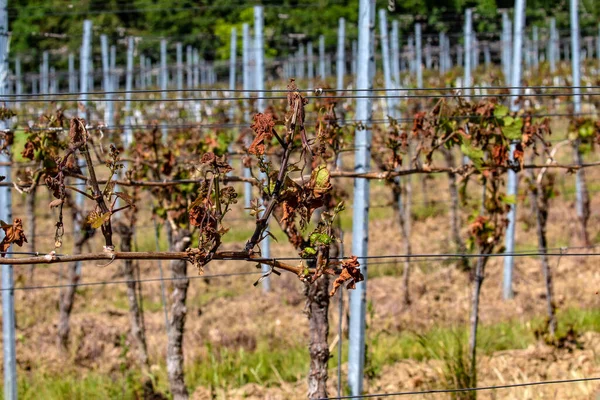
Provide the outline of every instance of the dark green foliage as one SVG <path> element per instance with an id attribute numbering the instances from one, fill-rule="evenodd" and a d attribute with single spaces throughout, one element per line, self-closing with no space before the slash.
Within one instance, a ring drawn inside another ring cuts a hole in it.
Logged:
<path id="1" fill-rule="evenodd" d="M 347 19 L 346 31 L 349 38 L 357 38 L 358 0 L 282 0 L 248 1 L 238 0 L 44 0 L 17 0 L 9 2 L 9 28 L 11 32 L 11 55 L 21 54 L 25 71 L 38 70 L 42 51 L 61 52 L 62 56 L 51 53 L 51 64 L 59 70 L 66 69 L 67 58 L 63 55 L 65 49 L 78 55 L 84 19 L 92 19 L 94 28 L 94 42 L 95 66 L 100 67 L 99 33 L 108 34 L 111 43 L 119 41 L 118 62 L 124 65 L 125 57 L 123 38 L 130 35 L 144 38 L 138 44 L 142 53 L 157 62 L 159 54 L 159 39 L 167 36 L 172 47 L 176 41 L 199 48 L 201 56 L 207 60 L 220 60 L 229 58 L 229 38 L 232 27 L 237 27 L 240 37 L 242 23 L 253 23 L 252 7 L 256 4 L 265 4 L 265 48 L 267 57 L 279 57 L 295 51 L 299 43 L 311 40 L 316 43 L 319 35 L 324 34 L 328 51 L 335 51 L 337 21 L 341 16 Z M 411 33 L 416 19 L 424 24 L 424 35 L 445 31 L 454 33 L 462 31 L 464 7 L 475 7 L 475 31 L 480 32 L 498 32 L 500 28 L 499 8 L 512 8 L 514 2 L 502 0 L 409 0 L 396 2 L 396 10 L 390 17 L 399 19 L 402 38 Z M 544 28 L 548 16 L 556 16 L 559 29 L 569 27 L 568 2 L 527 1 L 527 25 L 536 24 Z M 594 0 L 583 0 L 581 4 L 581 25 L 583 32 L 595 32 L 596 22 L 600 17 L 600 8 L 592 6 Z M 377 7 L 384 7 L 388 3 L 379 1 Z M 238 41 L 240 55 L 242 41 Z"/>

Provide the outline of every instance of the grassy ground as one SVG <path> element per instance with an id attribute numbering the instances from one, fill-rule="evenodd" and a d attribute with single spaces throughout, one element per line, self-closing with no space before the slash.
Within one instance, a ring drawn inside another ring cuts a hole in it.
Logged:
<path id="1" fill-rule="evenodd" d="M 187 384 L 192 391 L 199 386 L 217 388 L 241 387 L 247 384 L 254 383 L 263 386 L 278 386 L 284 383 L 294 383 L 303 378 L 308 359 L 305 346 L 286 346 L 279 348 L 260 342 L 252 352 L 244 349 L 213 348 L 210 344 L 206 344 L 206 356 L 190 361 L 186 370 Z M 78 399 L 131 398 L 142 392 L 141 383 L 144 377 L 139 369 L 125 367 L 128 349 L 125 345 L 121 354 L 123 365 L 110 376 L 89 371 L 82 376 L 37 372 L 22 374 L 19 383 L 19 398 L 30 399 Z M 368 338 L 367 373 L 372 379 L 378 379 L 385 367 L 407 359 L 419 361 L 432 360 L 443 360 L 447 355 L 456 353 L 456 348 L 464 343 L 467 333 L 465 327 L 437 327 L 425 332 L 405 332 L 395 335 L 380 332 Z M 536 343 L 535 331 L 543 324 L 543 318 L 537 317 L 523 324 L 514 321 L 482 326 L 480 330 L 479 355 L 489 355 L 506 350 L 524 349 Z M 559 337 L 570 329 L 580 332 L 600 332 L 600 310 L 567 309 L 558 313 Z M 165 365 L 160 363 L 153 370 L 153 379 L 161 391 L 167 392 Z M 337 367 L 337 357 L 332 357 L 329 363 L 332 375 Z M 342 356 L 342 362 L 348 361 L 345 351 Z"/>
<path id="2" fill-rule="evenodd" d="M 263 294 L 252 285 L 258 276 L 226 277 L 208 281 L 193 279 L 190 287 L 185 342 L 187 384 L 197 399 L 211 398 L 300 399 L 306 391 L 308 329 L 303 309 L 302 283 L 287 274 L 273 279 L 273 293 Z M 55 346 L 58 290 L 16 291 L 19 385 L 21 399 L 73 399 L 140 398 L 143 381 L 150 378 L 159 392 L 168 394 L 165 364 L 166 335 L 159 283 L 143 284 L 145 319 L 151 365 L 149 372 L 142 373 L 128 335 L 128 304 L 122 284 L 79 287 L 72 318 L 72 342 L 66 354 Z M 502 258 L 492 259 L 488 266 L 481 303 L 480 357 L 480 385 L 600 375 L 600 302 L 597 292 L 600 282 L 596 258 L 552 257 L 560 336 L 573 327 L 576 338 L 564 348 L 549 347 L 536 337 L 536 331 L 544 325 L 545 297 L 539 261 L 534 257 L 515 260 L 515 299 L 501 302 Z M 401 306 L 401 281 L 403 262 L 369 264 L 367 383 L 368 392 L 391 392 L 401 390 L 422 390 L 448 386 L 447 366 L 464 345 L 469 312 L 470 282 L 468 274 L 458 271 L 452 261 L 413 262 L 411 291 L 412 305 L 407 308 Z M 447 183 L 445 175 L 437 175 L 426 181 L 427 197 L 419 179 L 414 179 L 412 247 L 415 253 L 439 253 L 450 252 Z M 402 254 L 403 248 L 396 218 L 388 204 L 392 196 L 382 182 L 372 182 L 369 254 Z M 551 204 L 548 236 L 550 248 L 578 245 L 573 205 L 574 177 L 558 172 L 559 197 Z M 557 388 L 555 393 L 521 391 L 498 393 L 498 398 L 592 398 L 598 385 L 589 384 Z M 56 216 L 47 207 L 47 194 L 41 190 L 38 194 L 37 250 L 50 251 L 54 242 L 52 226 Z M 54 265 L 36 269 L 33 281 L 29 280 L 27 266 L 16 270 L 17 286 L 64 284 L 64 266 Z M 537 243 L 526 196 L 520 193 L 517 250 L 535 249 Z M 232 229 L 225 237 L 224 249 L 239 249 L 252 231 L 252 220 L 240 209 L 228 221 Z M 157 238 L 147 210 L 141 216 L 135 241 L 138 250 L 155 250 Z M 93 262 L 83 266 L 83 282 L 121 279 L 119 262 L 103 269 Z M 213 262 L 207 268 L 207 274 L 256 271 L 251 263 Z M 600 189 L 600 174 L 592 170 L 588 174 L 593 210 L 597 210 L 600 204 L 594 193 Z M 471 201 L 462 210 L 463 225 L 471 210 L 478 209 L 477 184 L 469 183 Z M 342 217 L 346 249 L 351 248 L 352 215 L 350 206 Z M 330 344 L 338 340 L 337 299 L 333 299 L 330 314 L 331 327 Z M 335 393 L 338 353 L 333 345 L 330 366 L 330 393 Z M 141 278 L 158 278 L 158 263 L 140 263 Z M 281 242 L 271 245 L 274 257 L 296 255 L 288 244 Z M 591 237 L 600 238 L 600 215 L 594 212 L 590 222 Z M 347 354 L 342 353 L 342 376 L 346 376 Z M 561 162 L 570 162 L 570 151 L 558 155 Z M 160 235 L 160 249 L 167 249 L 165 237 Z M 97 236 L 90 245 L 93 250 L 101 245 Z M 271 227 L 275 237 L 284 238 L 277 227 Z M 23 208 L 16 196 L 15 215 Z M 64 248 L 70 250 L 70 235 L 66 236 Z M 347 307 L 341 319 L 345 332 Z M 352 192 L 351 182 L 346 181 L 347 191 Z M 168 272 L 168 262 L 160 265 Z"/>

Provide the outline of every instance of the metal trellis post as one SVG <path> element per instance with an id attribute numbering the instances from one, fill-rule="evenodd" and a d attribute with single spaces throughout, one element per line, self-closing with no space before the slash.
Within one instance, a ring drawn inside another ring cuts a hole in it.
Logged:
<path id="1" fill-rule="evenodd" d="M 237 48 L 237 30 L 233 27 L 231 31 L 230 42 L 230 46 L 229 69 L 229 90 L 235 90 L 236 86 L 236 70 Z M 229 119 L 233 122 L 235 112 L 234 107 L 230 107 L 229 112 Z"/>
<path id="2" fill-rule="evenodd" d="M 511 78 L 511 68 L 512 62 L 511 58 L 512 50 L 511 52 L 512 33 L 511 22 L 509 18 L 507 10 L 502 10 L 502 26 L 503 36 L 502 45 L 503 67 L 503 71 L 506 85 L 509 86 L 512 81 Z"/>
<path id="3" fill-rule="evenodd" d="M 580 38 L 578 8 L 578 0 L 570 0 L 570 20 L 571 42 L 572 89 L 573 97 L 573 110 L 575 114 L 581 114 L 581 72 L 580 49 Z M 584 170 L 581 168 L 576 171 L 576 209 L 577 217 L 582 221 L 585 217 L 585 200 L 586 194 Z M 575 164 L 582 165 L 582 155 L 579 146 L 581 140 L 577 139 L 574 144 L 575 158 Z"/>
<path id="4" fill-rule="evenodd" d="M 160 79 L 161 99 L 167 99 L 168 79 L 167 54 L 167 43 L 166 39 L 162 39 L 160 43 Z M 163 121 L 161 125 L 162 137 L 163 142 L 167 143 L 168 131 L 166 122 L 162 117 Z"/>
<path id="5" fill-rule="evenodd" d="M 400 83 L 400 65 L 399 42 L 399 25 L 397 20 L 393 20 L 390 40 L 391 60 L 391 64 L 392 74 L 395 85 L 395 87 L 399 87 Z"/>
<path id="6" fill-rule="evenodd" d="M 4 399 L 9 400 L 17 400 L 16 346 L 14 296 L 14 290 L 2 290 L 3 353 L 4 377 Z M 0 95 L 6 95 L 8 87 L 8 48 L 9 44 L 7 6 L 7 0 L 0 0 Z M 0 220 L 12 223 L 12 209 L 11 187 L 3 186 L 0 190 Z M 5 176 L 5 182 L 11 182 L 10 156 L 7 148 L 7 153 L 0 152 L 0 176 Z M 13 265 L 2 265 L 2 289 L 12 289 L 14 285 L 13 278 Z M 8 129 L 8 124 L 4 121 L 0 121 L 0 129 Z"/>
<path id="7" fill-rule="evenodd" d="M 532 35 L 532 46 L 533 56 L 532 61 L 533 67 L 537 69 L 539 65 L 539 36 L 538 27 L 534 25 Z"/>
<path id="8" fill-rule="evenodd" d="M 116 46 L 111 44 L 110 49 L 110 59 L 109 57 L 110 63 L 109 62 L 110 68 L 110 75 L 111 90 L 115 91 L 119 90 L 119 76 L 117 72 L 116 65 Z"/>
<path id="9" fill-rule="evenodd" d="M 337 77 L 336 88 L 340 96 L 344 89 L 345 61 L 345 19 L 340 17 L 338 25 L 338 36 L 337 49 L 336 72 Z"/>
<path id="10" fill-rule="evenodd" d="M 186 77 L 187 89 L 192 89 L 193 87 L 193 61 L 192 48 L 189 44 L 187 47 L 186 45 L 186 67 L 187 65 L 186 73 Z"/>
<path id="11" fill-rule="evenodd" d="M 266 104 L 266 101 L 262 92 L 264 89 L 264 39 L 263 35 L 264 17 L 263 6 L 254 6 L 254 49 L 256 65 L 254 80 L 255 78 L 255 83 L 254 87 L 259 91 L 258 94 L 259 97 L 257 101 L 258 112 L 264 112 Z M 261 250 L 262 256 L 267 258 L 270 257 L 270 237 L 267 234 L 261 243 Z M 270 291 L 271 282 L 270 281 L 270 277 L 267 277 L 262 280 L 262 287 L 264 292 Z M 266 275 L 272 268 L 266 264 L 262 264 L 262 272 Z M 261 173 L 261 178 L 266 178 L 262 175 Z M 266 231 L 268 233 L 268 225 Z"/>
<path id="12" fill-rule="evenodd" d="M 391 75 L 391 65 L 388 35 L 386 9 L 379 9 L 379 23 L 382 55 L 383 67 L 384 83 L 386 88 L 394 88 Z M 385 117 L 397 118 L 395 114 L 396 102 L 394 98 L 386 98 L 386 104 L 387 108 Z"/>
<path id="13" fill-rule="evenodd" d="M 361 261 L 361 270 L 366 280 L 357 284 L 355 290 L 350 291 L 349 353 L 348 358 L 348 381 L 352 395 L 362 395 L 365 354 L 365 331 L 367 276 L 367 261 L 363 257 L 367 256 L 368 248 L 369 180 L 357 177 L 354 182 L 353 222 L 352 237 L 352 251 Z M 372 33 L 374 29 L 374 0 L 359 0 L 357 89 L 370 90 L 373 86 L 373 82 L 370 78 L 373 58 Z M 358 98 L 356 102 L 356 118 L 364 129 L 358 129 L 355 134 L 355 172 L 364 173 L 369 171 L 371 139 L 372 100 L 368 98 Z"/>
<path id="14" fill-rule="evenodd" d="M 49 92 L 49 55 L 48 51 L 44 51 L 43 54 L 42 68 L 41 83 L 42 88 L 41 86 L 40 92 L 43 94 L 48 94 Z"/>
<path id="15" fill-rule="evenodd" d="M 296 64 L 297 64 L 298 72 L 297 78 L 302 79 L 306 78 L 305 77 L 305 49 L 304 44 L 301 43 L 298 50 Z"/>
<path id="16" fill-rule="evenodd" d="M 320 79 L 324 80 L 326 76 L 325 73 L 325 38 L 322 34 L 319 37 L 319 73 Z"/>
<path id="17" fill-rule="evenodd" d="M 92 23 L 89 19 L 84 21 L 83 41 L 81 49 L 80 66 L 80 103 L 83 105 L 80 109 L 79 117 L 88 120 L 87 100 L 89 89 L 89 67 L 90 65 L 89 60 L 91 57 L 91 45 Z"/>
<path id="18" fill-rule="evenodd" d="M 550 18 L 550 35 L 548 49 L 548 57 L 550 73 L 553 74 L 556 72 L 557 48 L 556 26 L 556 22 L 555 18 Z"/>
<path id="19" fill-rule="evenodd" d="M 183 89 L 183 46 L 181 42 L 177 42 L 176 45 L 176 87 L 180 94 Z"/>
<path id="20" fill-rule="evenodd" d="M 113 102 L 111 101 L 112 97 L 111 91 L 113 90 L 111 82 L 110 71 L 109 52 L 108 39 L 106 35 L 101 35 L 100 39 L 101 39 L 102 66 L 103 78 L 103 85 L 105 92 L 106 103 L 105 107 L 104 122 L 106 126 L 112 127 L 114 126 L 113 115 Z"/>
<path id="21" fill-rule="evenodd" d="M 525 0 L 516 0 L 514 16 L 514 35 L 512 55 L 511 86 L 510 108 L 511 112 L 517 112 L 520 108 L 519 104 L 515 101 L 520 93 L 522 66 L 522 54 L 525 17 Z M 512 282 L 514 259 L 512 255 L 514 251 L 515 237 L 516 213 L 516 203 L 509 204 L 508 223 L 505 239 L 505 249 L 504 266 L 503 289 L 503 299 L 513 298 Z M 507 183 L 507 197 L 511 196 L 516 197 L 518 188 L 518 178 L 515 170 L 509 168 Z M 514 153 L 516 144 L 511 142 L 510 147 L 509 161 L 510 165 L 514 165 Z"/>
<path id="22" fill-rule="evenodd" d="M 129 37 L 127 41 L 128 45 L 127 46 L 126 74 L 125 113 L 125 134 L 124 141 L 126 149 L 132 141 L 133 137 L 133 133 L 132 124 L 133 122 L 131 114 L 131 93 L 133 81 L 133 73 L 134 51 L 134 41 L 133 37 Z"/>
<path id="23" fill-rule="evenodd" d="M 140 76 L 140 88 L 142 89 L 146 89 L 146 62 L 144 54 L 140 54 L 139 59 L 140 70 L 139 74 Z"/>
<path id="24" fill-rule="evenodd" d="M 473 54 L 472 49 L 472 8 L 467 8 L 465 12 L 464 42 L 464 79 L 463 86 L 465 87 L 464 94 L 468 97 L 472 93 L 470 88 L 472 85 L 471 77 L 472 59 Z"/>
<path id="25" fill-rule="evenodd" d="M 422 88 L 423 86 L 422 50 L 422 33 L 421 35 L 422 29 L 420 23 L 415 23 L 415 45 L 416 49 L 415 54 L 415 60 L 414 58 L 415 65 L 417 84 L 417 88 Z"/>
<path id="26" fill-rule="evenodd" d="M 357 65 L 358 61 L 357 57 L 358 51 L 358 44 L 356 40 L 352 40 L 351 53 L 352 58 L 351 63 L 351 75 L 356 77 L 357 71 Z"/>
<path id="27" fill-rule="evenodd" d="M 315 75 L 314 66 L 314 53 L 313 44 L 312 42 L 308 42 L 307 47 L 307 53 L 308 71 L 307 73 L 310 87 L 314 86 L 314 79 Z"/>
<path id="28" fill-rule="evenodd" d="M 90 85 L 90 81 L 94 82 L 90 78 L 92 34 L 92 24 L 91 20 L 85 20 L 83 28 L 83 37 L 80 55 L 80 97 L 79 118 L 85 119 L 86 123 L 89 122 L 90 113 L 88 107 L 87 100 L 88 96 L 87 93 L 94 89 Z M 83 195 L 78 192 L 75 198 L 77 206 L 83 209 L 84 199 Z M 77 238 L 80 234 L 79 229 L 80 227 L 78 223 L 75 223 L 74 231 Z M 81 276 L 81 264 L 79 261 L 76 265 L 76 273 Z"/>
<path id="29" fill-rule="evenodd" d="M 250 41 L 249 24 L 245 23 L 242 26 L 242 42 L 243 40 L 242 67 L 243 89 L 247 90 L 251 89 L 250 60 Z M 244 182 L 244 207 L 248 209 L 251 207 L 252 193 L 252 184 L 249 182 Z M 250 117 L 249 102 L 245 103 L 244 121 L 248 124 Z M 243 172 L 243 176 L 247 178 L 251 178 L 251 173 L 250 168 L 244 167 Z M 249 96 L 250 92 L 244 92 L 244 96 Z"/>
<path id="30" fill-rule="evenodd" d="M 76 87 L 75 64 L 75 57 L 73 53 L 69 53 L 68 58 L 68 68 L 69 82 L 68 89 L 70 93 L 75 93 L 76 91 Z"/>
<path id="31" fill-rule="evenodd" d="M 18 95 L 22 95 L 23 91 L 22 87 L 22 76 L 21 61 L 19 57 L 16 57 L 15 62 L 15 94 Z M 17 102 L 16 105 L 17 108 L 20 108 L 20 102 Z"/>

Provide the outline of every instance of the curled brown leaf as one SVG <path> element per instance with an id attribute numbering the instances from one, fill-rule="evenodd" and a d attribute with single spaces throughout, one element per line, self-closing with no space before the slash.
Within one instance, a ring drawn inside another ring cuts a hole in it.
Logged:
<path id="1" fill-rule="evenodd" d="M 15 218 L 12 225 L 5 224 L 4 222 L 0 221 L 0 227 L 5 231 L 5 236 L 0 243 L 0 257 L 5 258 L 5 253 L 13 243 L 21 247 L 25 243 L 27 243 L 27 240 L 23 230 L 22 221 L 20 218 Z"/>
<path id="2" fill-rule="evenodd" d="M 265 154 L 265 144 L 270 142 L 274 138 L 273 130 L 275 123 L 271 114 L 265 114 L 259 113 L 254 116 L 251 127 L 255 134 L 254 140 L 248 149 L 248 153 L 259 156 Z"/>
<path id="3" fill-rule="evenodd" d="M 349 282 L 346 285 L 347 289 L 354 289 L 356 283 L 364 280 L 364 277 L 360 271 L 360 264 L 356 256 L 352 256 L 351 258 L 343 261 L 341 265 L 342 271 L 335 281 L 334 280 L 332 291 L 330 292 L 330 296 L 334 296 L 338 288 L 342 286 L 347 282 Z"/>
<path id="4" fill-rule="evenodd" d="M 29 141 L 25 144 L 24 149 L 21 154 L 23 158 L 28 158 L 26 159 L 33 160 L 34 158 L 34 152 L 35 148 L 34 144 L 30 141 Z"/>

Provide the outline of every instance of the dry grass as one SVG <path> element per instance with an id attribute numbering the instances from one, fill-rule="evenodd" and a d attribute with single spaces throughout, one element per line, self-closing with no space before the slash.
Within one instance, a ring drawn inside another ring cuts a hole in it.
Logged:
<path id="1" fill-rule="evenodd" d="M 308 335 L 301 284 L 295 277 L 286 274 L 273 279 L 273 291 L 267 295 L 251 285 L 257 276 L 227 277 L 209 280 L 195 279 L 190 286 L 185 341 L 185 355 L 189 371 L 188 378 L 196 399 L 210 398 L 285 399 L 302 397 L 305 392 L 305 349 Z M 141 376 L 129 373 L 136 370 L 135 349 L 129 348 L 127 304 L 123 285 L 83 286 L 78 291 L 71 322 L 72 342 L 68 355 L 61 353 L 56 344 L 58 289 L 16 291 L 19 375 L 23 385 L 57 381 L 66 377 L 105 376 L 109 379 L 89 388 L 105 388 L 112 384 L 129 388 L 119 392 L 125 399 L 133 395 L 132 388 Z M 433 357 L 400 357 L 416 349 L 397 349 L 403 346 L 419 346 L 416 340 L 395 340 L 410 332 L 425 334 L 437 329 L 448 329 L 464 326 L 468 317 L 470 285 L 468 276 L 446 262 L 414 263 L 411 290 L 412 304 L 408 309 L 401 306 L 401 264 L 370 265 L 368 338 L 379 364 L 374 378 L 367 383 L 368 392 L 389 392 L 439 387 L 442 364 Z M 600 372 L 597 355 L 600 350 L 600 328 L 588 323 L 579 340 L 582 348 L 554 349 L 529 338 L 507 337 L 503 343 L 481 343 L 492 349 L 479 359 L 479 385 L 597 376 Z M 535 258 L 517 258 L 515 264 L 515 299 L 506 302 L 501 300 L 502 258 L 494 258 L 489 262 L 481 302 L 481 321 L 484 326 L 504 326 L 506 330 L 492 328 L 491 336 L 513 331 L 532 333 L 532 322 L 543 319 L 545 309 L 543 280 L 539 263 Z M 596 257 L 555 257 L 550 260 L 554 271 L 557 304 L 560 310 L 597 310 L 599 306 L 600 271 Z M 159 283 L 143 284 L 145 318 L 152 369 L 159 389 L 167 389 L 164 367 L 166 339 Z M 552 204 L 548 233 L 550 247 L 578 246 L 571 192 L 574 179 L 567 175 L 559 187 L 564 194 Z M 442 253 L 452 251 L 449 242 L 449 220 L 444 208 L 414 223 L 412 241 L 414 253 Z M 598 385 L 584 383 L 480 393 L 480 398 L 543 399 L 587 399 L 597 392 Z M 402 254 L 402 245 L 397 224 L 390 209 L 378 209 L 370 223 L 370 255 Z M 49 251 L 54 241 L 51 226 L 54 219 L 45 205 L 46 193 L 39 193 L 38 222 L 38 251 Z M 120 266 L 116 263 L 104 268 L 88 262 L 83 269 L 83 281 L 119 280 Z M 526 229 L 528 212 L 524 198 L 519 204 L 520 221 L 517 228 L 517 241 L 521 249 L 535 249 L 535 231 Z M 232 214 L 233 240 L 225 245 L 226 249 L 237 249 L 253 222 L 241 211 Z M 63 283 L 61 265 L 36 268 L 33 285 L 51 285 Z M 141 215 L 137 241 L 140 248 L 153 249 L 154 238 L 148 213 Z M 207 274 L 255 270 L 253 264 L 214 261 L 207 269 Z M 429 182 L 429 198 L 442 203 L 447 201 L 446 177 L 437 176 Z M 389 190 L 375 182 L 371 197 L 373 204 L 386 204 L 390 199 Z M 158 263 L 140 263 L 141 278 L 158 278 Z M 294 256 L 291 246 L 281 242 L 272 244 L 273 256 Z M 75 393 L 57 389 L 43 398 L 79 398 Z M 27 266 L 17 269 L 17 286 L 32 285 L 27 280 Z M 600 216 L 594 210 L 590 224 L 592 237 L 598 237 Z M 598 188 L 600 173 L 590 170 L 588 176 L 591 189 Z M 350 218 L 344 220 L 346 249 L 351 249 Z M 415 178 L 415 205 L 421 204 L 420 186 Z M 338 323 L 337 306 L 331 308 L 332 327 Z M 385 351 L 398 351 L 398 359 L 385 359 Z M 598 209 L 600 199 L 592 194 L 592 210 Z M 15 215 L 19 215 L 22 206 L 16 200 Z M 333 369 L 330 393 L 334 393 L 335 382 Z M 36 392 L 28 393 L 25 398 L 36 398 Z M 98 237 L 91 246 L 98 249 Z M 471 191 L 477 191 L 476 185 L 471 183 Z M 65 249 L 72 245 L 67 237 Z M 104 391 L 108 397 L 117 392 Z M 337 335 L 332 328 L 331 341 Z M 466 208 L 463 221 L 470 211 Z"/>

